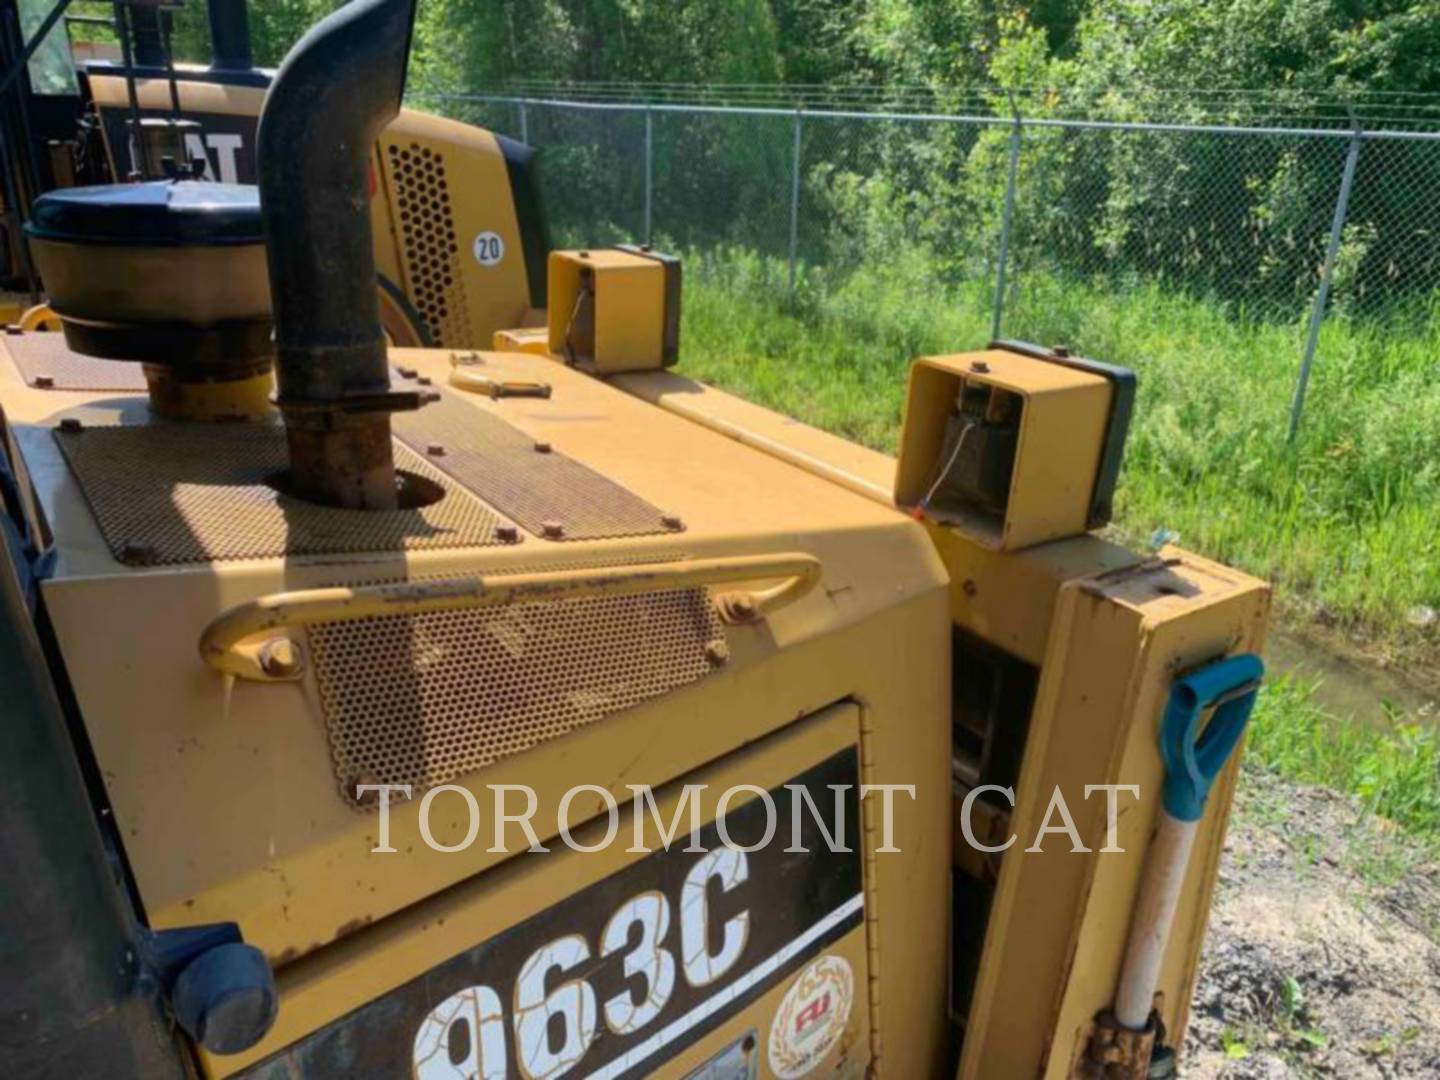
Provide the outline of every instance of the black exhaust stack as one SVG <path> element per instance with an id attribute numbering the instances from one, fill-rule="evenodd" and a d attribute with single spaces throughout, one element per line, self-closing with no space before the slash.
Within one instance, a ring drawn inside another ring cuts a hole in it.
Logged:
<path id="1" fill-rule="evenodd" d="M 385 340 L 380 323 L 369 204 L 371 163 L 376 138 L 400 109 L 415 0 L 354 0 L 312 28 L 288 54 L 264 102 L 257 139 L 260 196 L 264 217 L 277 349 L 278 402 L 286 423 L 291 463 L 289 492 L 311 501 L 347 508 L 392 509 L 398 502 L 389 413 L 419 406 L 418 394 L 391 392 Z"/>
<path id="2" fill-rule="evenodd" d="M 247 0 L 208 0 L 208 17 L 211 33 L 212 69 L 219 71 L 243 70 L 247 71 L 253 68 L 253 56 L 249 29 Z"/>

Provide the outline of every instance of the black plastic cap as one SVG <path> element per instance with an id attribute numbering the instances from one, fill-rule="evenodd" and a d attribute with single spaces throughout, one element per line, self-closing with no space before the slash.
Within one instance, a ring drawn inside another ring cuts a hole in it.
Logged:
<path id="1" fill-rule="evenodd" d="M 210 948 L 185 967 L 176 979 L 172 992 L 171 1003 L 177 1022 L 191 1038 L 214 1054 L 234 1054 L 249 1049 L 263 1039 L 273 1025 L 278 1009 L 278 992 L 270 965 L 262 952 L 252 945 L 233 942 Z"/>
<path id="2" fill-rule="evenodd" d="M 106 185 L 60 189 L 41 195 L 33 205 L 26 231 L 32 238 L 72 243 L 144 247 L 171 246 L 199 247 L 261 244 L 264 237 L 258 190 L 254 185 L 225 184 L 192 180 L 163 180 L 143 183 Z"/>

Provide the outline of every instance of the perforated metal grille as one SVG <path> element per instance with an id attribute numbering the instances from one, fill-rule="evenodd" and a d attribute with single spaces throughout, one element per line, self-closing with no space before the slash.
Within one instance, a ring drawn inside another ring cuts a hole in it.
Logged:
<path id="1" fill-rule="evenodd" d="M 310 626 L 309 642 L 338 777 L 343 790 L 358 781 L 409 784 L 419 790 L 445 783 L 703 677 L 713 668 L 706 647 L 723 639 L 723 629 L 705 590 L 696 588 L 612 598 L 586 598 L 414 616 L 392 616 Z"/>
<path id="2" fill-rule="evenodd" d="M 395 436 L 421 454 L 437 446 L 444 452 L 429 457 L 430 462 L 532 533 L 556 541 L 643 536 L 680 530 L 678 518 L 667 518 L 662 510 L 615 482 L 553 448 L 542 452 L 534 439 L 496 415 L 485 404 L 462 399 L 455 391 L 442 390 L 438 400 L 415 412 L 394 415 Z"/>
<path id="3" fill-rule="evenodd" d="M 63 333 L 53 332 L 30 332 L 19 334 L 6 334 L 4 344 L 26 384 L 36 388 L 63 391 L 88 391 L 145 392 L 146 384 L 140 364 L 99 359 L 74 352 L 67 346 Z"/>
<path id="4" fill-rule="evenodd" d="M 413 303 L 429 328 L 436 345 L 471 345 L 470 321 L 460 274 L 461 265 L 443 152 L 413 141 L 387 145 L 386 159 L 399 222 L 406 273 Z"/>
<path id="5" fill-rule="evenodd" d="M 282 496 L 266 482 L 288 465 L 285 431 L 277 424 L 210 425 L 167 424 L 94 427 L 53 433 L 115 558 L 132 565 L 156 565 L 266 557 L 482 546 L 499 543 L 494 534 L 500 519 L 455 483 L 402 446 L 396 446 L 396 466 L 440 484 L 445 494 L 433 504 L 416 510 L 354 511 L 325 507 Z"/>

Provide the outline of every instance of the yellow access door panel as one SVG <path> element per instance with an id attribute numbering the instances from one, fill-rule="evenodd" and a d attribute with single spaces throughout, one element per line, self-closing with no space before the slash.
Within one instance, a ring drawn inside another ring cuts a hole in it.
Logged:
<path id="1" fill-rule="evenodd" d="M 280 1020 L 264 1042 L 244 1055 L 206 1058 L 209 1074 L 265 1078 L 344 1075 L 358 1059 L 365 1075 L 437 1080 L 642 1075 L 681 1078 L 707 1068 L 724 1077 L 864 1076 L 872 1052 L 865 835 L 870 817 L 860 809 L 862 709 L 842 701 L 655 793 L 655 811 L 641 807 L 638 833 L 632 803 L 615 813 L 624 842 L 604 845 L 609 823 L 604 818 L 575 829 L 573 844 L 597 850 L 580 853 L 551 838 L 548 852 L 529 852 L 281 974 Z M 690 822 L 686 799 L 698 800 L 699 830 L 664 838 L 665 822 Z M 793 829 L 792 804 L 802 789 L 818 810 Z M 771 821 L 786 841 L 760 844 Z M 385 857 L 404 867 L 400 851 Z M 757 792 L 767 790 L 773 813 Z"/>

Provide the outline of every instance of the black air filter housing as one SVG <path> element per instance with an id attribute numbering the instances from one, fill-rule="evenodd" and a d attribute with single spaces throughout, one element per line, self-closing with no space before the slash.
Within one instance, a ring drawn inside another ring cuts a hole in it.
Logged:
<path id="1" fill-rule="evenodd" d="M 155 360 L 157 351 L 187 353 L 184 342 L 194 342 L 210 363 L 221 358 L 216 351 L 251 355 L 268 350 L 271 308 L 258 190 L 253 186 L 173 180 L 64 189 L 42 195 L 34 204 L 27 231 L 40 275 L 72 350 L 112 359 Z"/>

